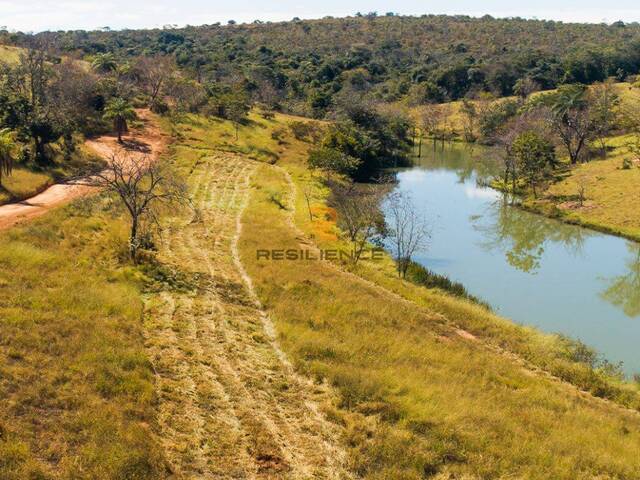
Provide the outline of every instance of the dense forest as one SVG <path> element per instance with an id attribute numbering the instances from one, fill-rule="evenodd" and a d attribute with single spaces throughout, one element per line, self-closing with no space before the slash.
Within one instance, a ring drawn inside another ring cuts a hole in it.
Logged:
<path id="1" fill-rule="evenodd" d="M 387 102 L 405 99 L 413 105 L 476 96 L 483 91 L 501 97 L 517 93 L 524 83 L 533 83 L 538 89 L 550 89 L 566 83 L 594 83 L 613 76 L 620 80 L 640 72 L 640 25 L 617 22 L 613 24 L 571 24 L 549 21 L 426 15 L 415 17 L 371 14 L 352 17 L 270 23 L 208 25 L 193 27 L 148 30 L 47 32 L 37 35 L 65 54 L 85 57 L 110 52 L 122 60 L 143 55 L 169 55 L 174 57 L 177 65 L 201 83 L 217 82 L 242 84 L 249 94 L 290 112 L 323 118 L 343 96 L 366 93 L 369 98 Z M 0 42 L 24 45 L 33 40 L 29 34 L 0 32 Z"/>

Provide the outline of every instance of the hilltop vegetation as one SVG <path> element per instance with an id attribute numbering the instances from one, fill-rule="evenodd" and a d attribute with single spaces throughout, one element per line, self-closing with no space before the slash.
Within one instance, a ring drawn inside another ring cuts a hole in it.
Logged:
<path id="1" fill-rule="evenodd" d="M 251 93 L 267 101 L 282 104 L 287 111 L 321 117 L 342 97 L 356 92 L 387 102 L 405 98 L 414 103 L 454 100 L 483 91 L 499 96 L 512 95 L 524 80 L 530 79 L 545 90 L 566 83 L 592 83 L 614 76 L 621 80 L 640 71 L 640 25 L 617 22 L 611 25 L 566 24 L 561 22 L 517 19 L 472 18 L 463 16 L 442 16 L 426 15 L 419 17 L 367 15 L 363 16 L 271 23 L 216 25 L 155 30 L 81 31 L 46 33 L 41 35 L 66 54 L 88 56 L 110 52 L 123 59 L 141 55 L 167 54 L 195 78 L 204 82 L 225 80 L 231 83 L 244 82 Z M 4 33 L 6 41 L 22 44 L 25 35 Z"/>

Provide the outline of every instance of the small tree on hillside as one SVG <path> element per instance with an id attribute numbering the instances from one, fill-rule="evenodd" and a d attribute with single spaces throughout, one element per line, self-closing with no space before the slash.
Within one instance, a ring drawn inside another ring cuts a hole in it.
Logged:
<path id="1" fill-rule="evenodd" d="M 97 72 L 104 74 L 114 72 L 118 69 L 118 63 L 113 53 L 109 52 L 107 53 L 100 53 L 96 55 L 91 63 L 92 68 Z"/>
<path id="2" fill-rule="evenodd" d="M 151 57 L 140 57 L 136 63 L 134 69 L 142 88 L 147 95 L 149 100 L 149 108 L 153 111 L 157 111 L 161 102 L 162 95 L 170 79 L 175 74 L 176 66 L 173 57 L 162 55 L 156 55 Z"/>
<path id="3" fill-rule="evenodd" d="M 559 88 L 557 93 L 547 94 L 551 101 L 551 111 L 550 120 L 557 135 L 567 151 L 571 164 L 576 164 L 583 156 L 585 148 L 594 135 L 595 125 L 592 113 L 592 105 L 585 86 L 581 85 L 566 85 Z"/>
<path id="4" fill-rule="evenodd" d="M 592 105 L 592 116 L 594 124 L 594 133 L 600 144 L 602 155 L 606 157 L 606 138 L 616 126 L 619 118 L 619 113 L 620 97 L 615 93 L 613 82 L 609 80 L 595 85 L 591 88 L 590 94 Z"/>
<path id="5" fill-rule="evenodd" d="M 136 115 L 135 111 L 129 102 L 123 98 L 113 98 L 106 105 L 104 113 L 104 118 L 113 122 L 113 127 L 117 134 L 118 142 L 119 143 L 123 144 L 122 135 L 128 131 L 128 121 L 135 119 Z"/>
<path id="6" fill-rule="evenodd" d="M 105 189 L 116 194 L 125 206 L 130 218 L 129 252 L 132 260 L 136 263 L 138 250 L 141 244 L 141 224 L 159 226 L 158 217 L 158 211 L 161 206 L 184 204 L 188 199 L 187 190 L 184 184 L 178 180 L 175 174 L 162 164 L 153 162 L 149 157 L 136 158 L 124 151 L 113 153 L 106 168 L 92 178 L 91 184 Z"/>
<path id="7" fill-rule="evenodd" d="M 384 221 L 380 208 L 381 201 L 387 190 L 381 185 L 361 184 L 349 181 L 345 182 L 332 182 L 330 186 L 332 192 L 330 203 L 337 213 L 337 226 L 346 233 L 349 240 L 352 244 L 352 257 L 354 264 L 358 262 L 364 250 L 383 229 Z"/>
<path id="8" fill-rule="evenodd" d="M 12 172 L 14 161 L 14 156 L 15 144 L 11 133 L 8 129 L 0 130 L 0 185 L 1 185 L 3 176 L 9 176 Z"/>
<path id="9" fill-rule="evenodd" d="M 413 256 L 417 252 L 426 248 L 430 237 L 429 230 L 426 221 L 419 215 L 411 198 L 404 194 L 400 193 L 395 193 L 390 196 L 388 203 L 389 222 L 388 220 L 389 239 L 393 249 L 398 273 L 399 277 L 405 278 Z"/>
<path id="10" fill-rule="evenodd" d="M 321 147 L 309 151 L 308 163 L 310 168 L 316 170 L 320 170 L 326 173 L 329 179 L 333 173 L 346 176 L 351 176 L 358 168 L 361 162 L 360 160 L 350 156 L 336 149 L 325 147 Z"/>
<path id="11" fill-rule="evenodd" d="M 460 110 L 463 115 L 464 122 L 463 123 L 463 132 L 465 141 L 470 142 L 474 142 L 476 139 L 475 130 L 476 132 L 476 123 L 478 116 L 478 112 L 476 107 L 474 103 L 467 99 L 463 99 L 462 103 L 461 110 Z"/>

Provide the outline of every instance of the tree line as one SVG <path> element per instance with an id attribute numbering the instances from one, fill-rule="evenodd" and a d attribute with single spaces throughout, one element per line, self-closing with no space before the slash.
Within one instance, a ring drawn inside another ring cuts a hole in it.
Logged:
<path id="1" fill-rule="evenodd" d="M 66 55 L 84 57 L 110 53 L 124 61 L 140 56 L 167 56 L 199 83 L 241 83 L 246 93 L 292 113 L 321 118 L 330 112 L 344 90 L 364 92 L 370 98 L 385 102 L 405 101 L 415 105 L 474 97 L 486 91 L 497 97 L 516 94 L 523 85 L 532 82 L 544 90 L 571 83 L 591 84 L 612 77 L 622 80 L 640 72 L 640 27 L 637 23 L 589 24 L 566 24 L 562 22 L 481 17 L 426 15 L 420 17 L 372 14 L 365 15 L 271 23 L 236 24 L 145 30 L 48 32 L 40 35 Z M 19 46 L 30 40 L 29 34 L 3 32 L 0 38 Z"/>

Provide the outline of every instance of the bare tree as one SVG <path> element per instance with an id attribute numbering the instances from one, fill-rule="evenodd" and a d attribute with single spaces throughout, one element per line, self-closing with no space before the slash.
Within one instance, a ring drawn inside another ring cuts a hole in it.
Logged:
<path id="1" fill-rule="evenodd" d="M 337 211 L 337 224 L 347 235 L 352 245 L 352 257 L 354 264 L 358 262 L 364 250 L 383 229 L 383 219 L 380 204 L 387 189 L 383 185 L 371 184 L 358 184 L 351 182 L 336 182 L 329 182 L 332 192 L 330 203 Z"/>
<path id="2" fill-rule="evenodd" d="M 419 121 L 421 129 L 428 135 L 432 137 L 434 148 L 435 148 L 437 139 L 439 135 L 445 136 L 442 133 L 442 124 L 447 114 L 443 105 L 433 104 L 428 104 L 423 106 L 420 113 L 420 121 Z"/>
<path id="3" fill-rule="evenodd" d="M 401 193 L 395 193 L 390 196 L 387 207 L 389 216 L 388 226 L 389 230 L 389 239 L 393 248 L 399 277 L 405 278 L 413 256 L 417 252 L 425 249 L 428 245 L 428 241 L 430 237 L 428 226 L 424 218 L 420 216 L 411 198 L 405 194 Z"/>
<path id="4" fill-rule="evenodd" d="M 117 194 L 129 214 L 131 220 L 129 242 L 129 250 L 131 259 L 136 263 L 138 250 L 141 242 L 141 228 L 142 224 L 159 227 L 159 219 L 158 215 L 160 207 L 169 205 L 182 204 L 188 201 L 186 186 L 164 165 L 154 162 L 147 156 L 137 157 L 122 149 L 114 153 L 110 158 L 106 168 L 92 177 L 90 181 L 91 185 L 100 187 Z"/>
<path id="5" fill-rule="evenodd" d="M 156 55 L 152 57 L 142 57 L 136 62 L 135 70 L 142 86 L 149 98 L 149 105 L 152 111 L 159 101 L 165 86 L 176 70 L 174 61 L 170 56 Z"/>

